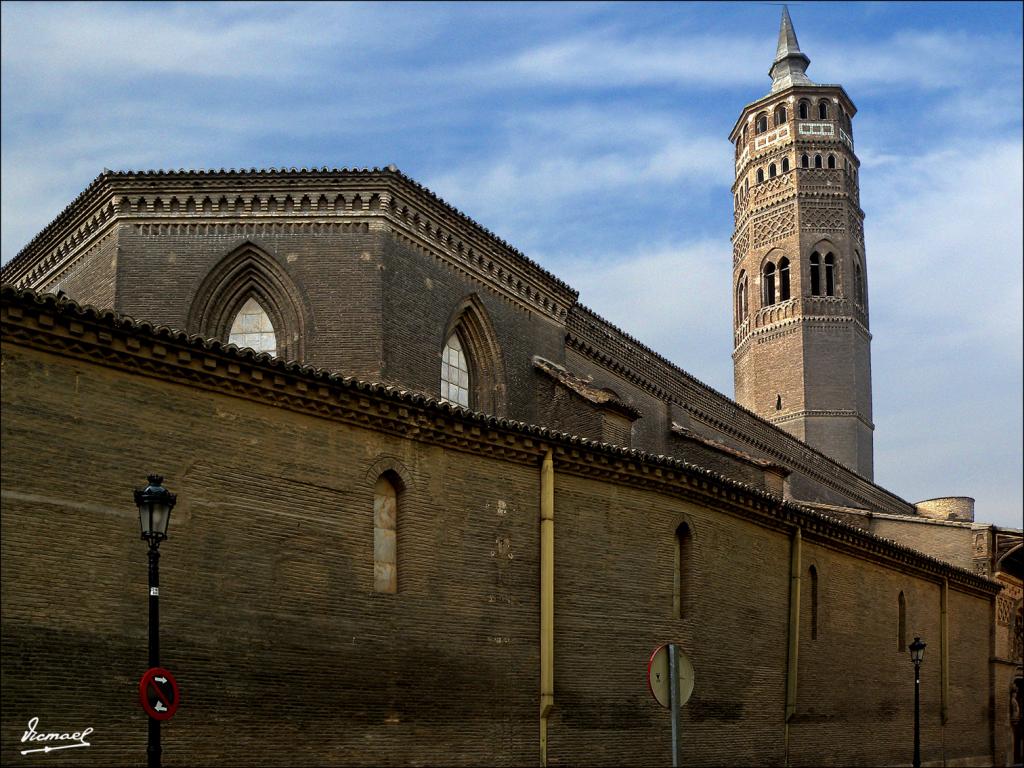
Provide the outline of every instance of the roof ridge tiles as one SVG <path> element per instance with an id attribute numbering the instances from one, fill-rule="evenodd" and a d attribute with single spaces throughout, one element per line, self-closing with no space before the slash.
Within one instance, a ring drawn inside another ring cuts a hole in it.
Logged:
<path id="1" fill-rule="evenodd" d="M 564 445 L 579 445 L 634 461 L 677 469 L 689 474 L 703 476 L 726 488 L 732 488 L 765 501 L 785 518 L 787 512 L 831 527 L 837 539 L 855 543 L 859 540 L 867 548 L 881 544 L 897 552 L 959 577 L 961 582 L 991 591 L 1001 587 L 994 581 L 891 540 L 868 532 L 806 506 L 798 501 L 786 500 L 764 490 L 674 457 L 649 453 L 633 448 L 596 441 L 545 427 L 493 416 L 454 405 L 447 401 L 404 390 L 378 382 L 369 382 L 333 372 L 237 347 L 231 344 L 225 346 L 186 332 L 89 305 L 81 305 L 69 298 L 18 288 L 12 284 L 1 283 L 0 298 L 3 304 L 35 305 L 49 309 L 57 314 L 92 320 L 154 337 L 173 340 L 202 350 L 239 358 L 251 363 L 278 369 L 290 373 L 328 380 L 345 388 L 371 392 L 394 400 L 453 415 L 465 420 L 545 439 Z M 791 523 L 802 527 L 798 518 Z"/>

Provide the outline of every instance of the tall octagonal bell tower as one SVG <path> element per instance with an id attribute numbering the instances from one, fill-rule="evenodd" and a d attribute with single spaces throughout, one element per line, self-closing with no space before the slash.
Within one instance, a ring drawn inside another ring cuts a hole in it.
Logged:
<path id="1" fill-rule="evenodd" d="M 864 214 L 859 205 L 858 168 L 851 121 L 857 110 L 841 85 L 814 84 L 805 73 L 810 59 L 800 50 L 788 11 L 784 7 L 770 93 L 745 107 L 729 137 L 735 146 L 733 263 L 734 375 L 737 402 L 871 480 L 873 473 L 873 434 L 867 280 L 863 230 Z"/>

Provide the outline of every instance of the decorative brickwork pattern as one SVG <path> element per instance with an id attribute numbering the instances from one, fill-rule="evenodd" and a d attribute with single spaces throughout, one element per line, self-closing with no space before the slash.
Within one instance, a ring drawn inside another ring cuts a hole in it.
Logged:
<path id="1" fill-rule="evenodd" d="M 846 226 L 845 206 L 840 203 L 826 204 L 803 203 L 801 207 L 800 224 L 802 230 L 822 233 L 835 232 L 845 232 Z"/>
<path id="2" fill-rule="evenodd" d="M 754 219 L 752 225 L 752 244 L 754 248 L 760 248 L 783 239 L 795 233 L 795 207 L 790 204 L 782 208 L 765 214 Z"/>

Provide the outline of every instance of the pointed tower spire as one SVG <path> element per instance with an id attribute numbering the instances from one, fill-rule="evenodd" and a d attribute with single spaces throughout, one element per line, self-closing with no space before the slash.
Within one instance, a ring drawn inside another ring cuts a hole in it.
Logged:
<path id="1" fill-rule="evenodd" d="M 800 49 L 787 6 L 784 5 L 782 15 L 776 57 L 769 73 L 773 80 L 771 91 L 775 92 L 794 85 L 813 85 L 812 81 L 806 76 L 805 71 L 811 61 Z"/>

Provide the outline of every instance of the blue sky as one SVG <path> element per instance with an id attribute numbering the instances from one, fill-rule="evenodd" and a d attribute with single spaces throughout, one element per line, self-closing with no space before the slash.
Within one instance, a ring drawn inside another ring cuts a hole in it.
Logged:
<path id="1" fill-rule="evenodd" d="M 768 92 L 781 8 L 768 3 L 546 4 L 61 4 L 2 3 L 2 190 L 2 258 L 5 263 L 103 169 L 396 165 L 581 291 L 581 301 L 722 392 L 732 395 L 730 306 L 732 150 L 726 137 L 742 106 Z M 911 501 L 945 495 L 974 495 L 979 520 L 1022 526 L 1022 6 L 1017 3 L 790 3 L 793 21 L 814 82 L 842 84 L 860 109 L 854 123 L 861 177 L 872 314 L 876 481 Z"/>

